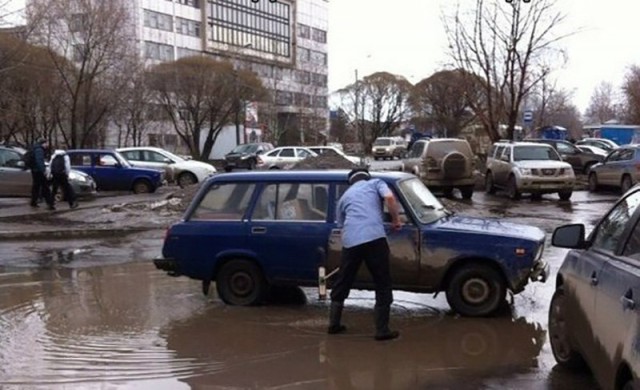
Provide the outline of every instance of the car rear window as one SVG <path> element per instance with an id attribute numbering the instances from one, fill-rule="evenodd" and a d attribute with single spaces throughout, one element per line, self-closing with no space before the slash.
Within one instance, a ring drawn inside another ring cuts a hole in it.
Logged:
<path id="1" fill-rule="evenodd" d="M 392 143 L 391 139 L 385 138 L 379 138 L 374 141 L 374 145 L 379 146 L 388 146 L 392 144 Z"/>
<path id="2" fill-rule="evenodd" d="M 274 183 L 266 186 L 259 197 L 253 212 L 251 220 L 294 221 L 326 221 L 328 202 L 328 184 L 316 183 Z"/>

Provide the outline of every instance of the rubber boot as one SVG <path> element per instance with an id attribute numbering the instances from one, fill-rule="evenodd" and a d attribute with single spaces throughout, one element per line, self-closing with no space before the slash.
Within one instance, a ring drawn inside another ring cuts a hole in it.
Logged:
<path id="1" fill-rule="evenodd" d="M 341 318 L 343 307 L 343 302 L 332 302 L 330 307 L 329 324 L 327 334 L 337 334 L 346 331 L 346 326 L 341 324 Z"/>
<path id="2" fill-rule="evenodd" d="M 375 340 L 380 341 L 395 339 L 399 336 L 399 331 L 391 331 L 389 328 L 390 306 L 384 306 L 378 307 L 377 305 L 374 309 L 375 325 L 376 329 Z"/>

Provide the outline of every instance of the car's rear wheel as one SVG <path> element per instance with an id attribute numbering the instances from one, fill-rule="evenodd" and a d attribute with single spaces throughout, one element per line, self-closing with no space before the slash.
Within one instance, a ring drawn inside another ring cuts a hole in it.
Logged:
<path id="1" fill-rule="evenodd" d="M 227 304 L 241 306 L 259 305 L 263 302 L 267 294 L 268 286 L 261 269 L 254 263 L 250 261 L 242 259 L 228 261 L 217 274 L 216 285 L 218 294 L 223 301 Z"/>
<path id="2" fill-rule="evenodd" d="M 507 186 L 507 191 L 508 195 L 512 200 L 516 200 L 520 199 L 521 195 L 517 187 L 517 183 L 515 177 L 511 176 L 509 179 Z"/>
<path id="3" fill-rule="evenodd" d="M 230 172 L 234 169 L 230 166 L 225 166 L 224 168 L 225 172 Z"/>
<path id="4" fill-rule="evenodd" d="M 178 180 L 178 185 L 182 188 L 184 188 L 190 185 L 196 184 L 198 181 L 196 177 L 193 173 L 189 172 L 183 172 L 179 175 Z"/>
<path id="5" fill-rule="evenodd" d="M 621 191 L 622 193 L 626 193 L 633 185 L 631 178 L 629 175 L 624 175 L 621 182 Z"/>
<path id="6" fill-rule="evenodd" d="M 571 369 L 575 369 L 584 368 L 584 361 L 580 354 L 574 348 L 570 337 L 571 331 L 567 323 L 568 316 L 566 312 L 567 304 L 566 298 L 563 290 L 560 288 L 555 291 L 550 304 L 549 315 L 549 336 L 552 352 L 556 361 L 562 366 Z"/>
<path id="7" fill-rule="evenodd" d="M 444 197 L 448 198 L 452 198 L 453 196 L 453 188 L 451 187 L 446 187 L 442 190 Z"/>
<path id="8" fill-rule="evenodd" d="M 489 171 L 488 171 L 485 176 L 485 192 L 489 194 L 495 194 L 496 190 L 493 177 L 491 172 Z"/>
<path id="9" fill-rule="evenodd" d="M 570 199 L 572 195 L 572 191 L 561 191 L 558 193 L 560 200 L 565 201 L 569 200 Z"/>
<path id="10" fill-rule="evenodd" d="M 506 286 L 503 278 L 498 271 L 489 266 L 474 263 L 462 266 L 453 271 L 446 288 L 446 295 L 449 305 L 458 313 L 465 316 L 476 317 L 490 316 L 498 310 L 505 299 L 506 293 Z"/>
<path id="11" fill-rule="evenodd" d="M 588 183 L 588 190 L 591 192 L 596 192 L 598 189 L 598 181 L 596 173 L 593 172 L 589 174 Z"/>
<path id="12" fill-rule="evenodd" d="M 153 188 L 150 182 L 146 180 L 142 179 L 139 179 L 134 182 L 133 187 L 133 192 L 136 194 L 149 193 L 153 192 Z"/>

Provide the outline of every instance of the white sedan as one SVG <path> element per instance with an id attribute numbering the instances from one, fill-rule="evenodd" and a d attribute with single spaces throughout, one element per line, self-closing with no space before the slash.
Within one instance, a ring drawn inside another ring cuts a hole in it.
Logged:
<path id="1" fill-rule="evenodd" d="M 283 147 L 278 147 L 268 152 L 258 156 L 256 167 L 259 169 L 290 169 L 292 166 L 308 157 L 315 157 L 318 155 L 309 149 L 309 148 L 297 146 L 285 146 Z"/>
<path id="2" fill-rule="evenodd" d="M 348 160 L 355 165 L 365 165 L 360 157 L 347 155 L 341 150 L 335 147 L 331 146 L 310 146 L 307 148 L 319 155 L 326 156 L 338 156 L 344 158 Z"/>
<path id="3" fill-rule="evenodd" d="M 175 182 L 181 187 L 183 187 L 201 182 L 211 175 L 216 173 L 216 168 L 212 165 L 204 162 L 192 160 L 187 160 L 168 151 L 157 147 L 127 147 L 117 149 L 133 166 L 138 167 L 150 168 L 165 171 L 165 178 L 170 182 Z"/>

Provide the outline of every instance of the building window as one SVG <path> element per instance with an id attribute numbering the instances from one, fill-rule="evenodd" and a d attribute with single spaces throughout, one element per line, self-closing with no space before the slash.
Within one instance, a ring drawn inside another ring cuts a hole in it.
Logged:
<path id="1" fill-rule="evenodd" d="M 285 91 L 277 90 L 276 93 L 276 105 L 283 106 L 288 106 L 293 105 L 294 97 L 293 98 L 293 93 Z"/>
<path id="2" fill-rule="evenodd" d="M 200 22 L 195 21 L 183 18 L 177 17 L 176 20 L 176 33 L 190 36 L 199 37 L 200 35 Z"/>
<path id="3" fill-rule="evenodd" d="M 144 9 L 144 26 L 165 31 L 169 31 L 173 32 L 173 19 L 171 15 L 166 14 L 148 10 Z"/>
<path id="4" fill-rule="evenodd" d="M 286 3 L 266 1 L 253 2 L 249 0 L 208 0 L 209 13 L 208 22 L 211 27 L 209 37 L 210 41 L 223 43 L 241 47 L 251 44 L 251 50 L 274 54 L 279 56 L 290 57 L 291 45 L 291 6 Z"/>
<path id="5" fill-rule="evenodd" d="M 186 48 L 178 47 L 177 48 L 177 52 L 176 54 L 178 59 L 186 57 L 199 56 L 202 54 L 200 51 Z"/>
<path id="6" fill-rule="evenodd" d="M 297 49 L 297 60 L 300 62 L 309 62 L 310 60 L 310 50 L 305 48 L 299 47 Z"/>
<path id="7" fill-rule="evenodd" d="M 200 0 L 176 0 L 175 2 L 179 4 L 187 5 L 198 9 L 200 8 Z"/>
<path id="8" fill-rule="evenodd" d="M 323 87 L 327 87 L 327 75 L 315 73 L 313 73 L 312 76 L 312 84 L 318 86 Z"/>
<path id="9" fill-rule="evenodd" d="M 319 108 L 326 108 L 328 107 L 327 102 L 327 96 L 313 96 L 312 101 L 314 107 Z"/>
<path id="10" fill-rule="evenodd" d="M 310 61 L 315 64 L 320 65 L 327 65 L 327 57 L 326 53 L 311 50 L 310 53 Z"/>
<path id="11" fill-rule="evenodd" d="M 298 24 L 298 35 L 299 37 L 309 39 L 311 36 L 311 30 L 309 26 L 302 24 Z"/>
<path id="12" fill-rule="evenodd" d="M 69 31 L 72 32 L 77 32 L 86 31 L 87 29 L 88 23 L 88 19 L 87 14 L 81 13 L 77 14 L 75 14 L 71 15 L 71 18 L 69 24 Z"/>
<path id="13" fill-rule="evenodd" d="M 327 41 L 327 35 L 326 31 L 319 29 L 314 28 L 312 29 L 313 35 L 313 40 L 320 43 L 326 43 Z"/>
<path id="14" fill-rule="evenodd" d="M 169 45 L 161 44 L 153 42 L 145 41 L 145 58 L 163 61 L 172 61 L 174 58 L 173 50 L 173 46 Z"/>
<path id="15" fill-rule="evenodd" d="M 304 107 L 309 107 L 311 104 L 311 96 L 307 94 L 301 93 L 296 93 L 295 96 L 295 103 L 297 106 Z"/>
<path id="16" fill-rule="evenodd" d="M 310 73 L 306 71 L 298 70 L 295 74 L 295 78 L 298 83 L 305 84 L 309 84 L 310 82 Z"/>

